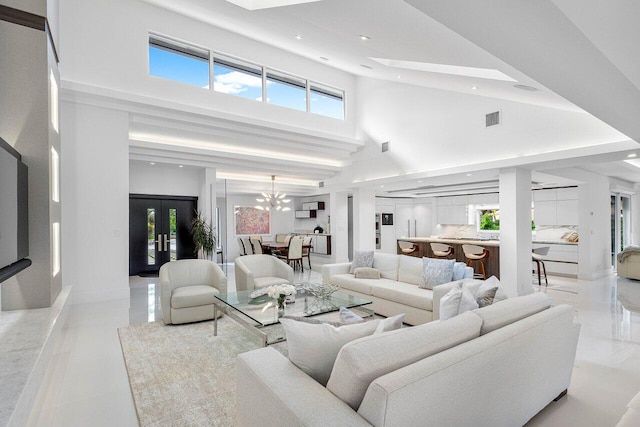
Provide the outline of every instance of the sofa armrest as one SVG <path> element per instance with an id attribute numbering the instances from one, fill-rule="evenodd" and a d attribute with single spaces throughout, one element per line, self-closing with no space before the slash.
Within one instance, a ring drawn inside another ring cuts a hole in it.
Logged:
<path id="1" fill-rule="evenodd" d="M 316 426 L 321 427 L 332 426 L 371 426 L 346 404 L 294 365 L 284 356 L 272 348 L 264 348 L 241 354 L 236 358 L 237 382 L 237 413 L 236 426 Z"/>
<path id="2" fill-rule="evenodd" d="M 346 274 L 350 272 L 351 262 L 347 263 L 327 264 L 322 267 L 322 272 L 323 284 L 330 284 L 330 277 L 337 274 Z"/>
<path id="3" fill-rule="evenodd" d="M 221 294 L 227 294 L 227 278 L 222 270 L 218 265 L 214 263 L 212 270 L 212 286 L 218 289 Z"/>

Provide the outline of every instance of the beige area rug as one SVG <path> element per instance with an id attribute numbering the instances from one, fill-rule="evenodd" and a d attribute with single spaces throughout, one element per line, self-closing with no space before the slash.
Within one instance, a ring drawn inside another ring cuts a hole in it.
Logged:
<path id="1" fill-rule="evenodd" d="M 160 322 L 132 325 L 118 329 L 119 335 L 140 426 L 234 426 L 236 411 L 236 384 L 235 359 L 238 354 L 261 347 L 261 342 L 258 336 L 248 331 L 228 317 L 221 317 L 218 324 L 218 337 L 213 337 L 213 321 L 184 325 L 168 326 Z"/>

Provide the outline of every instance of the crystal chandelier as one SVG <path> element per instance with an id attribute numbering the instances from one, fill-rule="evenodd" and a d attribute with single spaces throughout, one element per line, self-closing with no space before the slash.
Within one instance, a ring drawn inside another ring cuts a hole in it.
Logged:
<path id="1" fill-rule="evenodd" d="M 256 198 L 257 202 L 264 203 L 264 206 L 259 205 L 255 206 L 256 209 L 269 211 L 273 209 L 277 211 L 289 211 L 291 207 L 285 207 L 281 205 L 290 203 L 291 199 L 285 199 L 286 193 L 275 192 L 275 175 L 271 175 L 272 183 L 272 189 L 271 193 L 262 192 L 262 198 Z"/>

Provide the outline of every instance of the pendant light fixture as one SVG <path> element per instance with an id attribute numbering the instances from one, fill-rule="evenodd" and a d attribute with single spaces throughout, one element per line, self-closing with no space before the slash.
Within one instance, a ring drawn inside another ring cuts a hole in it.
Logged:
<path id="1" fill-rule="evenodd" d="M 262 198 L 257 198 L 256 201 L 265 205 L 256 205 L 255 207 L 256 209 L 269 211 L 273 209 L 277 211 L 287 211 L 291 210 L 290 208 L 282 205 L 290 203 L 291 199 L 285 199 L 286 193 L 275 192 L 275 175 L 271 175 L 272 183 L 272 189 L 271 193 L 262 192 Z"/>

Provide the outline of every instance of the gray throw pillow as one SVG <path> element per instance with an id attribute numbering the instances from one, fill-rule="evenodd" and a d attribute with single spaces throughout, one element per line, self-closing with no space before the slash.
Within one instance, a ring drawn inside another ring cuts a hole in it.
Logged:
<path id="1" fill-rule="evenodd" d="M 356 251 L 353 261 L 350 268 L 350 273 L 353 274 L 356 268 L 365 267 L 372 268 L 373 266 L 374 255 L 374 251 Z"/>
<path id="2" fill-rule="evenodd" d="M 496 294 L 498 290 L 498 286 L 493 288 L 489 289 L 481 293 L 476 298 L 479 308 L 481 308 L 493 304 Z"/>
<path id="3" fill-rule="evenodd" d="M 418 287 L 425 289 L 431 289 L 435 286 L 441 285 L 452 281 L 453 271 L 455 260 L 448 260 L 428 258 L 424 257 L 423 260 L 423 269 L 420 282 Z"/>

